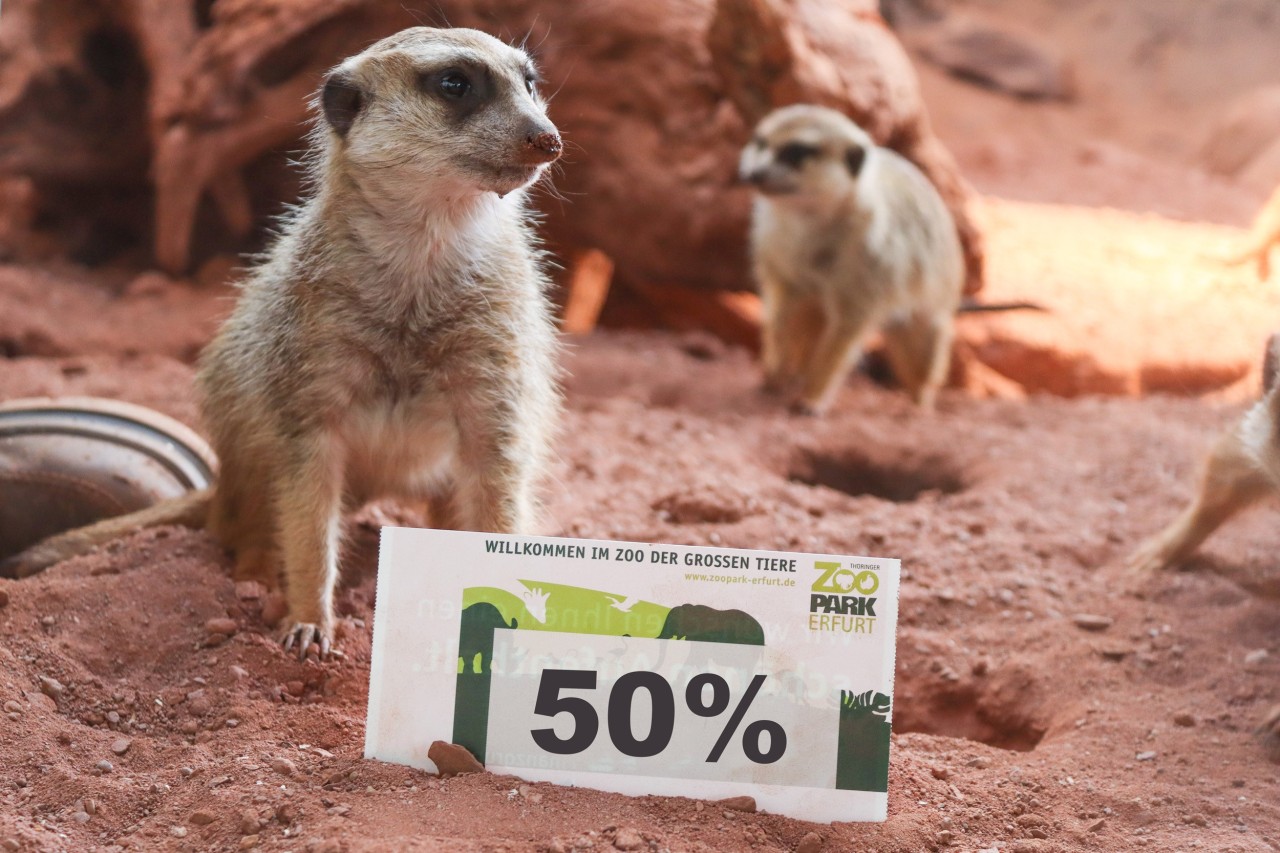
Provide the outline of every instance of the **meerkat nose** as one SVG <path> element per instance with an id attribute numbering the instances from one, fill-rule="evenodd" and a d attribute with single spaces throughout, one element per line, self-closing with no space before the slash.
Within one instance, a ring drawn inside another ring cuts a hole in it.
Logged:
<path id="1" fill-rule="evenodd" d="M 525 145 L 527 155 L 533 160 L 550 163 L 559 157 L 563 148 L 563 143 L 558 133 L 552 129 L 539 132 L 532 132 L 526 136 Z"/>

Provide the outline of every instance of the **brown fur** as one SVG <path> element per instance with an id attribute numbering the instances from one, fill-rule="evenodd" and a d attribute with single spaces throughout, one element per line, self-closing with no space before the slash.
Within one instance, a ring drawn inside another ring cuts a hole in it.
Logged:
<path id="1" fill-rule="evenodd" d="M 741 175 L 760 190 L 753 217 L 752 254 L 764 310 L 762 358 L 768 387 L 796 394 L 795 405 L 804 412 L 824 412 L 868 336 L 880 329 L 894 374 L 920 406 L 931 409 L 948 372 L 954 321 L 964 283 L 964 262 L 955 224 L 937 191 L 916 167 L 890 150 L 876 146 L 863 130 L 839 113 L 819 106 L 795 105 L 767 115 L 742 153 Z"/>
<path id="2" fill-rule="evenodd" d="M 1268 342 L 1264 363 L 1267 385 L 1263 398 L 1218 439 L 1208 456 L 1195 500 L 1169 526 L 1143 544 L 1128 560 L 1131 571 L 1142 574 L 1163 569 L 1185 560 L 1223 523 L 1261 498 L 1280 491 L 1280 383 L 1276 382 L 1276 366 L 1280 361 L 1280 336 L 1273 335 Z"/>
<path id="3" fill-rule="evenodd" d="M 272 581 L 282 564 L 289 609 L 283 640 L 303 653 L 314 638 L 326 654 L 332 637 L 342 511 L 370 499 L 389 495 L 431 503 L 437 525 L 511 533 L 532 532 L 539 512 L 536 491 L 560 405 L 555 386 L 555 336 L 523 191 L 560 152 L 560 140 L 533 85 L 534 73 L 526 54 L 477 31 L 415 28 L 383 40 L 332 70 L 316 104 L 323 115 L 312 138 L 311 196 L 288 218 L 268 255 L 249 275 L 236 309 L 204 355 L 199 375 L 204 417 L 221 462 L 218 482 L 208 501 L 207 527 L 236 555 L 236 577 Z M 37 556 L 46 563 L 86 548 L 86 538 L 72 533 L 44 545 Z M 141 517 L 127 516 L 98 529 L 89 544 L 137 527 Z M 142 523 L 162 523 L 181 515 L 173 506 L 153 508 Z M 458 98 L 459 78 L 471 88 Z"/>

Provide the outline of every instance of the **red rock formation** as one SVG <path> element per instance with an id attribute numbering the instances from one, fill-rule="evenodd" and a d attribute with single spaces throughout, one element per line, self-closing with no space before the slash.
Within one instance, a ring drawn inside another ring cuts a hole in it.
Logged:
<path id="1" fill-rule="evenodd" d="M 869 0 L 667 0 L 642 4 L 621 0 L 566 4 L 535 0 L 480 0 L 444 4 L 432 19 L 415 18 L 398 0 L 203 0 L 83 0 L 63 5 L 7 0 L 4 43 L 22 43 L 23 31 L 57 31 L 57 42 L 24 47 L 19 65 L 0 74 L 0 163 L 21 174 L 62 169 L 61 175 L 100 189 L 149 174 L 154 190 L 154 257 L 167 271 L 184 271 L 211 252 L 201 199 L 211 200 L 222 235 L 244 236 L 271 205 L 256 202 L 245 172 L 269 150 L 299 145 L 308 117 L 306 103 L 326 68 L 380 36 L 419 22 L 474 26 L 514 40 L 526 37 L 538 54 L 555 99 L 551 111 L 571 147 L 552 191 L 538 192 L 550 242 L 564 253 L 598 249 L 614 260 L 618 284 L 697 291 L 751 289 L 745 256 L 749 194 L 734 181 L 737 152 L 755 121 L 771 108 L 796 101 L 817 101 L 847 111 L 881 141 L 912 159 L 939 185 L 955 213 L 967 249 L 972 292 L 981 284 L 982 241 L 965 208 L 969 194 L 951 158 L 929 130 L 913 69 Z M 50 119 L 30 102 L 70 96 L 58 86 L 76 83 L 94 123 L 71 116 L 55 135 L 37 133 Z"/>

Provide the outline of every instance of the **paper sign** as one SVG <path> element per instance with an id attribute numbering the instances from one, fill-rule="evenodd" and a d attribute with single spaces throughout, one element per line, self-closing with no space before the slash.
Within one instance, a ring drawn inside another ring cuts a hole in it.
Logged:
<path id="1" fill-rule="evenodd" d="M 385 527 L 381 540 L 365 756 L 435 771 L 427 750 L 436 739 L 463 744 L 493 772 L 635 795 L 656 794 L 712 799 L 751 795 L 760 809 L 815 821 L 885 820 L 899 570 L 897 560 Z"/>

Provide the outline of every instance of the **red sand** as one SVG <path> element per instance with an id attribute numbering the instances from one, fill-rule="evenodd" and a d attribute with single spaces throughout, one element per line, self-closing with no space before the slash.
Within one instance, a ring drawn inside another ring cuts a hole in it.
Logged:
<path id="1" fill-rule="evenodd" d="M 1214 38 L 1233 46 L 1232 74 L 1268 30 L 1184 13 L 1150 52 L 1132 49 L 1150 30 L 1127 18 L 1164 10 L 1160 0 L 1076 3 L 1055 39 L 1079 60 L 1083 99 L 1072 106 L 1018 103 L 921 69 L 936 126 L 980 191 L 1005 198 L 986 202 L 992 282 L 983 298 L 1040 300 L 1052 314 L 962 319 L 963 334 L 986 364 L 1037 391 L 1138 396 L 977 400 L 947 391 L 937 415 L 919 415 L 898 394 L 856 377 L 826 420 L 791 417 L 757 392 L 758 374 L 746 353 L 695 337 L 609 332 L 578 342 L 569 355 L 568 416 L 549 500 L 552 534 L 899 556 L 905 568 L 888 823 L 820 826 L 675 798 L 631 798 L 484 775 L 446 780 L 361 759 L 377 521 L 413 521 L 394 507 L 372 507 L 354 521 L 341 598 L 345 660 L 322 666 L 284 656 L 261 617 L 279 602 L 228 580 L 229 562 L 207 535 L 175 528 L 146 532 L 25 582 L 0 582 L 0 849 L 348 850 L 507 851 L 925 851 L 1280 851 L 1280 749 L 1253 730 L 1280 698 L 1280 584 L 1274 506 L 1264 506 L 1224 528 L 1187 567 L 1123 589 L 1120 561 L 1188 499 L 1199 458 L 1256 385 L 1256 359 L 1277 315 L 1277 287 L 1205 259 L 1236 238 L 1267 190 L 1207 178 L 1187 165 L 1229 87 Z M 190 360 L 228 306 L 227 293 L 145 278 L 0 267 L 0 399 L 47 393 L 101 394 L 142 403 L 194 423 Z M 952 4 L 995 11 L 1044 31 L 1053 0 Z M 209 619 L 235 620 L 235 635 L 211 645 Z M 1072 620 L 1079 613 L 1107 617 L 1109 628 L 1087 632 Z"/>
<path id="2" fill-rule="evenodd" d="M 699 339 L 613 333 L 581 341 L 570 357 L 569 416 L 551 500 L 552 534 L 897 555 L 905 567 L 888 824 L 820 826 L 671 798 L 631 798 L 484 775 L 440 781 L 418 771 L 361 761 L 374 573 L 374 519 L 402 517 L 393 506 L 366 512 L 354 525 L 341 602 L 346 660 L 325 666 L 291 660 L 269 639 L 259 590 L 236 590 L 221 551 L 202 533 L 168 528 L 141 534 L 26 582 L 0 582 L 10 601 L 0 612 L 0 698 L 10 714 L 0 754 L 0 838 L 30 850 L 85 849 L 92 845 L 235 850 L 247 834 L 274 850 L 606 850 L 639 834 L 653 850 L 793 850 L 810 831 L 823 836 L 826 850 L 920 851 L 942 843 L 961 850 L 1266 850 L 1280 848 L 1280 770 L 1251 729 L 1280 697 L 1280 600 L 1271 509 L 1257 512 L 1222 531 L 1187 571 L 1151 578 L 1131 597 L 1118 586 L 1118 562 L 1138 540 L 1168 519 L 1186 497 L 1198 454 L 1238 409 L 1182 399 L 1036 399 L 1029 403 L 972 400 L 950 391 L 935 416 L 918 415 L 898 394 L 856 378 L 825 421 L 788 416 L 756 392 L 757 376 L 745 353 L 731 349 L 709 360 Z M 0 374 L 0 398 L 47 391 L 110 392 L 190 417 L 190 371 L 170 361 L 83 359 L 22 361 Z M 236 635 L 211 647 L 205 623 L 233 618 Z M 1095 634 L 1072 623 L 1078 613 L 1105 615 L 1115 623 Z M 42 676 L 61 683 L 55 699 L 41 692 Z"/>

